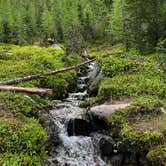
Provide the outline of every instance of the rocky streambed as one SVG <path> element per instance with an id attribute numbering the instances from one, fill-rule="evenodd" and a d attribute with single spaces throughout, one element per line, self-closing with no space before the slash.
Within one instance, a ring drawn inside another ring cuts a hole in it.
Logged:
<path id="1" fill-rule="evenodd" d="M 92 63 L 86 66 L 86 72 L 82 75 L 79 76 L 76 90 L 68 95 L 68 97 L 62 101 L 55 101 L 57 108 L 48 111 L 49 116 L 49 120 L 42 119 L 47 125 L 47 131 L 49 136 L 46 143 L 46 147 L 50 153 L 49 158 L 45 163 L 46 166 L 100 166 L 113 165 L 118 166 L 122 165 L 123 157 L 121 150 L 121 145 L 113 140 L 107 133 L 109 126 L 106 119 L 108 112 L 110 113 L 119 108 L 125 107 L 127 105 L 112 106 L 111 110 L 109 106 L 107 106 L 84 109 L 79 107 L 82 102 L 89 97 L 88 88 L 90 80 L 98 77 L 98 75 L 101 75 L 99 65 L 96 63 Z M 104 108 L 104 112 L 100 111 Z"/>

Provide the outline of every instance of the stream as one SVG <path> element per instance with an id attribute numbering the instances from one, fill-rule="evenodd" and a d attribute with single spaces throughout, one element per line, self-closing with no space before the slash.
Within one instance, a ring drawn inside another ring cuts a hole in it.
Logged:
<path id="1" fill-rule="evenodd" d="M 91 63 L 86 67 L 87 72 L 84 74 L 78 77 L 77 86 L 75 92 L 69 93 L 68 97 L 62 101 L 58 101 L 57 109 L 50 110 L 49 113 L 55 125 L 58 129 L 58 136 L 60 141 L 60 145 L 55 148 L 55 152 L 49 157 L 50 165 L 53 166 L 55 165 L 60 166 L 104 166 L 107 164 L 101 159 L 101 154 L 99 148 L 99 142 L 104 136 L 102 132 L 94 131 L 89 126 L 91 118 L 87 113 L 88 110 L 79 107 L 80 103 L 89 97 L 87 91 L 88 81 L 90 78 L 95 76 L 96 69 L 100 67 L 95 63 Z"/>

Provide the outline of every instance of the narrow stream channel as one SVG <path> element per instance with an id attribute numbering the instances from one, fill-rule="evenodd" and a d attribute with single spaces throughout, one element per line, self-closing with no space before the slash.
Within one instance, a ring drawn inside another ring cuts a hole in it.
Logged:
<path id="1" fill-rule="evenodd" d="M 86 74 L 79 76 L 78 81 L 77 87 L 75 92 L 69 94 L 68 98 L 62 101 L 59 101 L 58 105 L 58 109 L 50 110 L 50 115 L 52 118 L 55 124 L 58 128 L 58 133 L 59 139 L 61 143 L 57 148 L 56 146 L 55 154 L 52 154 L 52 155 L 49 160 L 54 161 L 55 165 L 60 166 L 105 166 L 106 164 L 101 158 L 98 143 L 101 137 L 101 133 L 91 133 L 91 134 L 87 136 L 83 134 L 75 134 L 76 131 L 75 126 L 76 121 L 73 119 L 76 119 L 81 122 L 86 118 L 87 118 L 87 110 L 79 107 L 80 103 L 84 101 L 84 100 L 88 98 L 87 88 L 88 84 L 88 81 L 95 71 L 97 67 L 98 67 L 96 63 L 92 63 L 88 65 L 87 66 L 87 70 Z M 83 131 L 87 133 L 89 132 L 87 131 Z"/>

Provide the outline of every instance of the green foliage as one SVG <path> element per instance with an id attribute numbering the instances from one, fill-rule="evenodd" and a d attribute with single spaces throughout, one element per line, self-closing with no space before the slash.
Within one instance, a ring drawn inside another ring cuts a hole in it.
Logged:
<path id="1" fill-rule="evenodd" d="M 2 93 L 1 91 L 0 96 L 0 100 L 6 100 L 6 104 L 11 110 L 12 111 L 18 116 L 23 117 L 29 117 L 36 116 L 37 114 L 38 108 L 46 108 L 48 105 L 48 101 L 46 99 L 42 99 L 40 96 L 34 95 L 27 96 L 27 95 L 16 94 L 8 92 Z"/>
<path id="2" fill-rule="evenodd" d="M 128 125 L 124 125 L 121 131 L 121 134 L 122 140 L 124 144 L 127 148 L 129 152 L 130 151 L 135 154 L 135 153 L 144 151 L 156 145 L 160 144 L 163 137 L 163 135 L 161 133 L 153 131 L 148 131 L 148 130 L 143 132 L 135 131 L 130 127 Z"/>
<path id="3" fill-rule="evenodd" d="M 120 77 L 118 76 L 113 77 L 112 79 L 110 78 L 106 78 L 100 86 L 98 95 L 104 98 L 105 99 L 109 99 L 111 96 L 116 98 L 127 97 L 135 97 L 141 95 L 155 95 L 161 98 L 165 98 L 166 86 L 164 81 L 157 77 L 149 77 L 145 75 L 139 74 L 135 75 L 124 75 Z"/>
<path id="4" fill-rule="evenodd" d="M 38 113 L 39 109 L 44 111 L 45 108 L 48 107 L 48 100 L 44 99 L 37 95 L 28 95 L 15 93 L 5 92 L 1 92 L 0 97 L 0 118 L 0 165 L 9 165 L 13 166 L 22 165 L 27 165 L 31 166 L 36 165 L 41 165 L 41 161 L 45 159 L 46 153 L 44 146 L 46 139 L 46 134 L 44 130 L 37 120 L 32 118 L 40 118 Z M 3 81 L 39 73 L 48 72 L 79 63 L 79 57 L 70 55 L 67 57 L 64 56 L 64 51 L 51 48 L 45 48 L 30 46 L 26 46 L 22 47 L 13 45 L 0 44 L 0 75 L 1 81 Z M 53 97 L 56 98 L 60 98 L 64 97 L 67 92 L 75 87 L 77 75 L 75 70 L 63 73 L 56 76 L 52 76 L 38 80 L 31 81 L 19 84 L 19 86 L 30 87 L 40 87 L 49 88 L 53 89 L 54 94 Z"/>
<path id="5" fill-rule="evenodd" d="M 165 166 L 166 162 L 166 148 L 163 144 L 163 146 L 158 146 L 149 151 L 146 157 L 147 157 L 148 160 L 150 165 L 155 166 L 159 165 L 161 166 Z"/>
<path id="6" fill-rule="evenodd" d="M 165 101 L 163 101 L 161 100 L 156 97 L 152 96 L 139 96 L 141 97 L 137 97 L 131 104 L 131 105 L 124 109 L 120 109 L 116 111 L 108 117 L 108 119 L 112 127 L 116 127 L 114 128 L 120 127 L 125 124 L 127 123 L 134 122 L 134 123 L 138 121 L 139 120 L 149 120 L 149 118 L 157 117 L 159 115 L 163 114 L 163 112 L 161 112 L 161 107 L 166 108 Z"/>
<path id="7" fill-rule="evenodd" d="M 110 56 L 112 57 L 104 58 L 102 61 L 102 69 L 104 73 L 107 77 L 112 77 L 120 73 L 122 73 L 130 70 L 132 70 L 130 69 L 134 67 L 134 63 L 129 59 L 125 58 L 121 58 Z"/>
<path id="8" fill-rule="evenodd" d="M 139 100 L 141 99 L 138 99 L 138 100 L 130 106 L 124 109 L 120 109 L 116 111 L 108 117 L 108 120 L 111 126 L 111 134 L 115 137 L 117 137 L 117 135 L 126 148 L 128 152 L 131 152 L 134 156 L 134 154 L 139 153 L 145 152 L 152 147 L 153 147 L 162 143 L 163 135 L 162 133 L 154 131 L 144 130 L 141 131 L 133 129 L 130 120 L 131 122 L 131 118 L 129 115 L 132 113 L 137 111 L 138 114 L 135 113 L 134 120 L 135 118 L 134 123 L 138 122 L 137 121 L 137 119 L 136 119 L 141 112 L 142 107 L 140 106 L 139 105 Z M 147 115 L 149 115 L 148 109 L 152 108 L 151 107 L 151 103 L 149 103 L 147 107 L 148 107 L 146 114 Z M 152 100 L 154 100 L 153 97 Z"/>
<path id="9" fill-rule="evenodd" d="M 108 117 L 108 120 L 112 128 L 117 128 L 115 129 L 120 128 L 123 126 L 123 125 L 127 123 L 126 114 L 127 116 L 128 110 L 126 109 L 120 109 L 118 110 L 112 114 L 112 115 Z"/>
<path id="10" fill-rule="evenodd" d="M 102 99 L 99 98 L 101 97 L 96 96 L 98 97 L 93 97 L 88 100 L 85 101 L 80 104 L 81 107 L 84 108 L 89 107 L 87 106 L 92 106 L 96 104 L 99 104 L 100 103 Z"/>
<path id="11" fill-rule="evenodd" d="M 44 143 L 46 139 L 46 133 L 36 120 L 32 119 L 30 119 L 26 122 L 27 123 L 20 126 L 13 126 L 1 123 L 0 126 L 0 136 L 1 134 L 0 141 L 0 150 L 2 154 L 2 156 L 1 161 L 2 165 L 9 165 L 13 166 L 20 165 L 41 165 L 40 162 L 46 155 L 44 148 Z"/>
<path id="12" fill-rule="evenodd" d="M 152 96 L 139 96 L 141 97 L 137 97 L 136 99 L 128 109 L 127 118 L 143 118 L 147 116 L 148 117 L 156 116 L 162 114 L 161 109 L 161 107 L 165 108 L 166 106 L 164 102 L 164 101 L 161 100 L 156 97 Z"/>
<path id="13" fill-rule="evenodd" d="M 3 44 L 0 45 L 0 49 L 2 52 L 6 51 L 11 53 L 6 55 L 1 55 L 2 57 L 0 60 L 1 64 L 0 69 L 0 75 L 1 81 L 10 80 L 8 79 L 13 79 L 13 77 L 21 77 L 40 73 L 47 72 L 62 68 L 66 66 L 76 65 L 79 61 L 79 60 L 76 56 L 74 57 L 70 55 L 65 61 L 63 59 L 64 55 L 64 51 L 62 50 L 58 50 L 51 48 L 45 48 L 29 46 L 19 47 L 21 46 L 8 45 L 6 46 Z M 76 72 L 74 71 L 71 71 L 64 73 L 57 76 L 53 76 L 39 80 L 36 80 L 25 83 L 20 84 L 20 86 L 37 87 L 47 87 L 53 89 L 54 93 L 54 97 L 60 98 L 63 97 L 63 93 L 65 95 L 67 91 L 71 90 L 74 86 L 76 83 Z"/>

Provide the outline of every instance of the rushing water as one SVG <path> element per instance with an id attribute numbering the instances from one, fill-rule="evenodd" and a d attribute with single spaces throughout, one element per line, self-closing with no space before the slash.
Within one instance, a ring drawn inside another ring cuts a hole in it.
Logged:
<path id="1" fill-rule="evenodd" d="M 77 118 L 81 119 L 85 118 L 86 110 L 79 107 L 79 105 L 82 101 L 88 97 L 87 90 L 86 91 L 87 85 L 87 81 L 90 77 L 95 75 L 96 70 L 97 66 L 96 63 L 91 63 L 91 64 L 87 66 L 87 71 L 86 75 L 82 76 L 79 77 L 78 82 L 77 88 L 76 92 L 70 93 L 68 97 L 63 101 L 59 102 L 58 106 L 59 108 L 60 109 L 50 110 L 50 115 L 52 118 L 59 131 L 59 138 L 61 142 L 60 147 L 56 147 L 56 153 L 50 157 L 50 160 L 52 160 L 56 161 L 56 165 L 61 166 L 106 166 L 105 162 L 101 159 L 99 150 L 97 142 L 98 142 L 100 138 L 100 134 L 93 134 L 90 136 L 68 136 L 67 129 L 67 127 L 69 120 Z"/>

